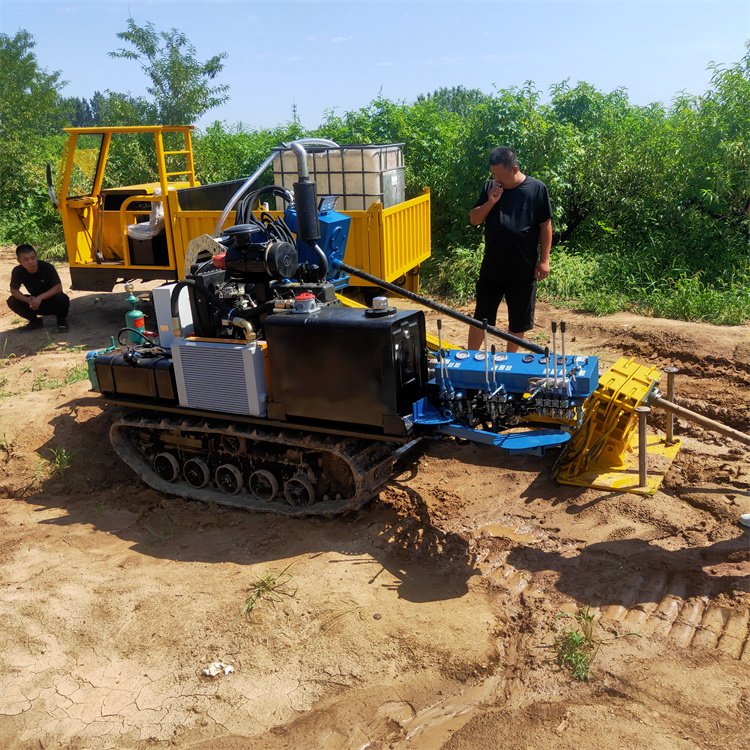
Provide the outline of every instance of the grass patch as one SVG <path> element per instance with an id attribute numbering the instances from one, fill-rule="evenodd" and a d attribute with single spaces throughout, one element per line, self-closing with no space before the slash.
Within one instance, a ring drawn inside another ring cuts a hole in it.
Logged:
<path id="1" fill-rule="evenodd" d="M 249 591 L 249 594 L 238 616 L 250 617 L 257 603 L 263 599 L 268 599 L 273 603 L 280 601 L 282 597 L 294 597 L 297 592 L 297 587 L 292 591 L 290 587 L 292 575 L 288 572 L 292 564 L 291 563 L 280 572 L 272 572 L 263 577 L 257 579 L 252 585 Z"/>
<path id="2" fill-rule="evenodd" d="M 0 366 L 6 366 L 11 364 L 12 360 L 16 359 L 16 354 L 12 352 L 8 352 L 8 338 L 6 337 L 3 341 L 2 348 L 0 351 Z"/>
<path id="3" fill-rule="evenodd" d="M 651 258 L 641 250 L 610 252 L 599 255 L 591 253 L 577 253 L 557 245 L 552 251 L 550 276 L 538 286 L 538 299 L 566 308 L 597 315 L 606 315 L 624 311 L 633 311 L 644 315 L 691 321 L 702 321 L 720 325 L 740 325 L 750 320 L 750 271 L 746 266 L 727 272 L 720 278 L 710 278 L 702 271 L 692 273 L 662 260 L 656 253 Z M 484 248 L 481 244 L 478 248 L 456 247 L 437 251 L 422 267 L 423 293 L 455 306 L 465 304 L 474 298 L 476 281 L 481 265 Z"/>
<path id="4" fill-rule="evenodd" d="M 556 662 L 561 670 L 567 670 L 573 679 L 584 682 L 590 681 L 592 674 L 592 665 L 600 647 L 621 637 L 633 635 L 640 637 L 640 634 L 634 632 L 622 633 L 615 633 L 613 637 L 607 640 L 601 640 L 594 637 L 595 617 L 589 605 L 578 607 L 575 614 L 563 613 L 559 614 L 558 618 L 574 619 L 575 623 L 572 627 L 561 630 L 556 636 L 554 646 L 556 653 Z"/>
<path id="5" fill-rule="evenodd" d="M 49 450 L 51 457 L 49 462 L 52 468 L 52 474 L 62 481 L 63 481 L 67 472 L 72 464 L 73 452 L 65 448 L 57 449 L 53 448 Z"/>
<path id="6" fill-rule="evenodd" d="M 61 379 L 51 377 L 46 373 L 40 373 L 33 379 L 31 390 L 36 391 L 61 388 L 66 385 L 70 385 L 84 380 L 88 378 L 88 371 L 86 363 L 72 367 L 66 370 Z"/>
<path id="7" fill-rule="evenodd" d="M 559 618 L 573 618 L 577 624 L 572 628 L 563 629 L 557 636 L 555 640 L 555 647 L 557 655 L 556 661 L 559 667 L 569 671 L 573 679 L 580 681 L 588 681 L 591 676 L 592 663 L 601 645 L 593 636 L 594 622 L 594 617 L 589 606 L 579 607 L 574 615 L 560 613 Z"/>
<path id="8" fill-rule="evenodd" d="M 68 385 L 88 379 L 88 367 L 85 363 L 69 369 L 66 372 L 63 379 L 64 384 Z"/>
<path id="9" fill-rule="evenodd" d="M 438 252 L 422 265 L 423 290 L 425 294 L 444 301 L 449 304 L 462 305 L 474 298 L 476 280 L 479 274 L 484 248 L 482 243 L 478 248 L 454 247 L 442 252 Z"/>
<path id="10" fill-rule="evenodd" d="M 743 279 L 733 279 L 729 282 L 720 279 L 712 283 L 705 282 L 702 273 L 691 275 L 683 274 L 676 279 L 665 279 L 642 297 L 641 306 L 647 313 L 660 317 L 690 321 L 697 320 L 723 325 L 740 325 L 750 319 L 750 277 Z"/>
<path id="11" fill-rule="evenodd" d="M 31 390 L 33 391 L 37 391 L 60 388 L 63 384 L 62 381 L 54 378 L 50 378 L 47 373 L 41 373 L 33 378 Z"/>
<path id="12" fill-rule="evenodd" d="M 56 262 L 61 263 L 68 261 L 68 255 L 66 246 L 64 242 L 55 242 L 54 244 L 50 244 L 43 250 L 41 254 L 44 260 L 54 263 Z"/>

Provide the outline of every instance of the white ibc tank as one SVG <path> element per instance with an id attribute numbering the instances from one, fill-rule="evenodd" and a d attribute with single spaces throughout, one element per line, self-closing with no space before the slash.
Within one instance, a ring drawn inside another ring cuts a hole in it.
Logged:
<path id="1" fill-rule="evenodd" d="M 379 201 L 385 208 L 405 201 L 404 167 L 402 144 L 385 144 L 381 145 L 350 145 L 330 149 L 318 148 L 310 149 L 307 157 L 309 176 L 315 181 L 318 195 L 334 195 L 340 197 L 336 207 L 341 210 L 366 210 L 374 202 Z M 296 155 L 290 150 L 278 152 L 273 163 L 275 184 L 291 189 L 298 179 Z M 277 198 L 277 210 L 284 208 L 281 200 Z"/>

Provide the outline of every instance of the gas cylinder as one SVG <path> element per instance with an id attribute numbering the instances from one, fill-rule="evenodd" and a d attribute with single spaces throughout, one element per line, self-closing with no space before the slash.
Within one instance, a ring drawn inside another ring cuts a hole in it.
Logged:
<path id="1" fill-rule="evenodd" d="M 133 284 L 129 282 L 125 284 L 125 289 L 130 293 L 126 300 L 130 305 L 130 310 L 126 313 L 125 320 L 125 327 L 129 329 L 127 332 L 127 338 L 132 344 L 139 345 L 144 343 L 145 325 L 144 313 L 137 308 L 138 299 L 133 293 L 134 288 Z"/>

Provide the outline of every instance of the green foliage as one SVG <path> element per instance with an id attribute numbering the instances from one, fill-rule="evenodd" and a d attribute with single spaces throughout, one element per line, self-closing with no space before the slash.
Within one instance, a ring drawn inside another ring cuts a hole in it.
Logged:
<path id="1" fill-rule="evenodd" d="M 231 180 L 250 176 L 279 144 L 307 135 L 298 123 L 292 122 L 274 129 L 251 130 L 240 124 L 228 127 L 216 121 L 194 139 L 198 177 L 204 183 Z M 270 171 L 258 182 L 259 186 L 272 183 L 272 175 Z"/>
<path id="2" fill-rule="evenodd" d="M 64 385 L 68 385 L 83 381 L 88 378 L 88 367 L 86 363 L 72 367 L 65 372 L 63 380 Z"/>
<path id="3" fill-rule="evenodd" d="M 653 288 L 640 302 L 640 306 L 644 312 L 660 317 L 687 320 L 702 320 L 725 325 L 738 325 L 750 319 L 750 274 L 738 275 L 727 281 L 721 278 L 708 285 L 703 279 L 704 273 L 698 272 L 693 275 L 683 274 L 676 279 L 667 279 Z"/>
<path id="4" fill-rule="evenodd" d="M 591 678 L 591 666 L 601 644 L 593 637 L 594 621 L 594 616 L 589 606 L 578 608 L 577 612 L 572 616 L 576 623 L 575 628 L 564 629 L 556 636 L 555 643 L 558 666 L 569 671 L 574 680 L 587 681 Z M 571 617 L 570 615 L 560 615 L 560 617 Z"/>
<path id="5" fill-rule="evenodd" d="M 51 456 L 50 461 L 53 475 L 62 481 L 71 465 L 74 453 L 66 448 L 53 448 L 48 450 Z"/>
<path id="6" fill-rule="evenodd" d="M 447 301 L 452 304 L 463 305 L 475 296 L 475 285 L 482 259 L 483 245 L 479 249 L 462 247 L 450 248 L 446 251 L 434 254 L 422 267 L 425 278 L 423 289 L 424 293 Z"/>
<path id="7" fill-rule="evenodd" d="M 292 591 L 289 587 L 292 579 L 292 574 L 288 572 L 291 564 L 279 572 L 272 572 L 256 580 L 251 587 L 247 598 L 239 614 L 241 616 L 250 617 L 257 603 L 264 598 L 273 602 L 280 601 L 281 596 L 292 597 L 296 596 L 297 588 Z"/>
<path id="8" fill-rule="evenodd" d="M 195 48 L 185 34 L 174 28 L 167 32 L 158 32 L 151 22 L 139 27 L 133 18 L 129 18 L 126 31 L 117 34 L 118 38 L 131 45 L 110 53 L 112 57 L 136 61 L 152 83 L 147 89 L 153 100 L 151 104 L 156 122 L 164 124 L 191 124 L 206 112 L 227 100 L 228 85 L 210 85 L 222 69 L 226 53 L 218 54 L 201 63 L 197 58 Z"/>
<path id="9" fill-rule="evenodd" d="M 294 110 L 290 121 L 270 130 L 215 122 L 194 137 L 198 178 L 204 183 L 249 177 L 278 143 L 305 136 L 325 136 L 342 143 L 404 143 L 407 198 L 429 186 L 431 192 L 433 257 L 422 270 L 426 290 L 457 303 L 471 299 L 481 257 L 482 230 L 469 224 L 468 215 L 488 174 L 487 154 L 495 145 L 512 145 L 524 172 L 544 180 L 551 194 L 555 235 L 550 276 L 540 287 L 540 295 L 554 302 L 601 314 L 630 309 L 651 314 L 727 323 L 750 321 L 750 219 L 744 209 L 750 189 L 750 42 L 742 60 L 730 66 L 711 65 L 710 89 L 700 96 L 678 95 L 670 105 L 633 106 L 622 88 L 603 93 L 587 83 L 552 85 L 547 102 L 532 82 L 487 93 L 462 87 L 445 88 L 417 97 L 413 103 L 391 101 L 379 95 L 363 108 L 342 113 L 329 110 L 316 130 L 303 130 Z M 95 124 L 189 123 L 226 99 L 226 87 L 214 83 L 223 66 L 224 53 L 201 63 L 188 39 L 180 31 L 161 32 L 131 20 L 119 37 L 127 45 L 111 55 L 138 63 L 152 83 L 145 98 L 111 91 L 95 92 L 90 99 L 60 99 L 60 73 L 41 70 L 33 54 L 34 43 L 27 31 L 0 37 L 0 138 L 0 241 L 32 241 L 46 257 L 60 257 L 60 222 L 46 195 L 44 164 L 57 164 L 63 149 L 62 123 Z M 140 183 L 150 174 L 155 160 L 151 141 L 138 136 L 112 141 L 106 186 Z M 267 185 L 272 178 L 269 170 L 258 183 Z"/>
<path id="10" fill-rule="evenodd" d="M 61 387 L 64 383 L 60 380 L 55 378 L 51 378 L 46 372 L 42 372 L 34 377 L 31 388 L 32 392 L 36 391 L 56 389 Z"/>
<path id="11" fill-rule="evenodd" d="M 29 33 L 21 30 L 12 37 L 0 33 L 0 144 L 0 240 L 14 243 L 43 241 L 56 234 L 57 218 L 47 194 L 44 171 L 46 162 L 52 158 L 56 161 L 59 157 L 62 140 L 60 131 L 65 121 L 59 92 L 64 84 L 58 71 L 49 73 L 40 67 L 34 53 L 35 43 Z"/>

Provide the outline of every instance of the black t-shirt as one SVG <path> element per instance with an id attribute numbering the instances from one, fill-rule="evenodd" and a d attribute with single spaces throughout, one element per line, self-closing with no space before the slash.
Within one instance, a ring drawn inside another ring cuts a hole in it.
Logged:
<path id="1" fill-rule="evenodd" d="M 523 182 L 515 188 L 504 190 L 500 199 L 492 208 L 485 219 L 485 252 L 480 273 L 481 277 L 490 279 L 507 278 L 532 279 L 537 262 L 540 232 L 539 226 L 551 218 L 551 208 L 547 187 L 539 180 L 526 176 Z M 486 182 L 474 207 L 483 205 L 493 184 L 492 178 Z"/>
<path id="2" fill-rule="evenodd" d="M 54 266 L 47 262 L 39 260 L 37 272 L 33 274 L 28 272 L 23 266 L 17 265 L 13 268 L 12 272 L 10 285 L 12 289 L 20 289 L 23 284 L 30 296 L 36 296 L 45 292 L 57 285 L 61 283 L 60 278 Z"/>

